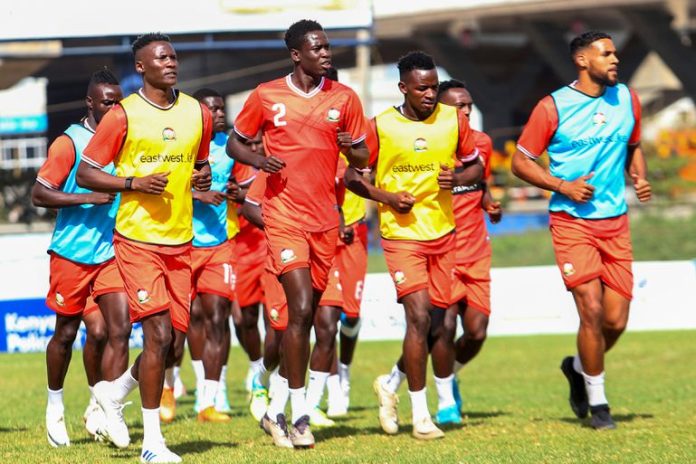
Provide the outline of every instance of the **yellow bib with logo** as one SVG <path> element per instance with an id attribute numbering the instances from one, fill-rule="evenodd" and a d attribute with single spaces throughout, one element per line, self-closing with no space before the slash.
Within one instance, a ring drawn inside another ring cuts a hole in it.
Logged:
<path id="1" fill-rule="evenodd" d="M 351 225 L 363 219 L 366 215 L 366 200 L 346 188 L 344 196 L 344 201 L 342 207 L 344 218 L 344 223 L 346 226 Z M 347 158 L 341 153 L 338 154 L 348 166 Z"/>
<path id="2" fill-rule="evenodd" d="M 236 203 L 230 201 L 227 205 L 227 238 L 232 239 L 239 233 L 240 229 Z"/>
<path id="3" fill-rule="evenodd" d="M 430 117 L 423 121 L 414 121 L 404 117 L 396 108 L 390 108 L 376 117 L 376 124 L 379 141 L 379 151 L 376 172 L 376 187 L 394 193 L 405 191 L 412 194 L 416 200 L 410 212 L 406 214 L 400 214 L 387 205 L 378 203 L 381 235 L 387 239 L 428 241 L 442 237 L 455 228 L 451 190 L 441 190 L 437 181 L 441 164 L 448 165 L 453 171 L 459 135 L 457 111 L 455 107 L 438 104 Z"/>
<path id="4" fill-rule="evenodd" d="M 172 108 L 162 109 L 154 106 L 138 94 L 133 94 L 120 102 L 127 116 L 127 134 L 121 151 L 115 161 L 117 175 L 123 177 L 135 176 L 141 177 L 157 173 L 169 172 L 168 182 L 162 195 L 153 195 L 128 190 L 121 194 L 121 201 L 116 220 L 116 230 L 122 235 L 132 240 L 163 245 L 178 245 L 191 241 L 193 237 L 192 221 L 193 207 L 191 180 L 202 137 L 203 117 L 199 102 L 180 92 Z"/>

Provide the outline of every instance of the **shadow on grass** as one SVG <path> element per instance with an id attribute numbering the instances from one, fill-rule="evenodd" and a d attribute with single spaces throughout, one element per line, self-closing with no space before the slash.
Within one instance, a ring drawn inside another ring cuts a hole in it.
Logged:
<path id="1" fill-rule="evenodd" d="M 381 427 L 373 426 L 368 426 L 354 427 L 346 425 L 338 425 L 336 426 L 319 429 L 315 427 L 312 431 L 318 441 L 321 440 L 327 440 L 352 436 L 366 435 L 383 434 Z"/>
<path id="2" fill-rule="evenodd" d="M 467 417 L 470 419 L 482 419 L 493 418 L 503 416 L 509 416 L 511 413 L 504 411 L 472 411 L 463 413 L 463 418 Z"/>
<path id="3" fill-rule="evenodd" d="M 28 430 L 28 428 L 23 426 L 18 426 L 16 427 L 0 427 L 0 433 L 23 432 Z"/>
<path id="4" fill-rule="evenodd" d="M 648 413 L 630 413 L 628 414 L 612 414 L 612 418 L 613 418 L 615 422 L 631 422 L 635 420 L 649 419 L 653 419 L 655 415 Z M 566 417 L 560 418 L 561 421 L 572 424 L 579 424 L 587 428 L 591 427 L 590 424 L 590 420 L 589 415 L 587 419 L 580 419 L 573 417 Z"/>
<path id="5" fill-rule="evenodd" d="M 236 448 L 239 444 L 230 442 L 216 442 L 208 440 L 201 440 L 199 441 L 192 441 L 180 443 L 169 446 L 172 451 L 180 455 L 189 454 L 196 454 L 208 451 L 213 448 Z"/>

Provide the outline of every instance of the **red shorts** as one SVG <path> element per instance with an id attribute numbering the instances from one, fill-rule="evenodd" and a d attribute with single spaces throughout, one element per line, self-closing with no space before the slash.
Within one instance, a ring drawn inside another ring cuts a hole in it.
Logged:
<path id="1" fill-rule="evenodd" d="M 406 295 L 422 290 L 427 289 L 432 303 L 435 307 L 449 308 L 451 299 L 451 285 L 455 256 L 455 233 L 449 233 L 440 238 L 428 241 L 398 240 L 391 240 L 381 239 L 386 263 L 396 287 L 398 303 Z"/>
<path id="2" fill-rule="evenodd" d="M 236 294 L 238 303 L 242 308 L 264 302 L 264 287 L 262 283 L 262 278 L 267 256 L 265 241 L 261 236 L 261 246 L 250 254 L 240 255 L 238 251 L 244 248 L 246 252 L 248 247 L 246 244 L 242 247 L 235 246 L 233 253 L 235 257 L 235 267 L 237 276 L 236 287 Z"/>
<path id="3" fill-rule="evenodd" d="M 114 234 L 114 243 L 117 264 L 125 285 L 129 306 L 131 322 L 135 322 L 154 314 L 169 310 L 173 328 L 185 333 L 188 329 L 192 275 L 190 243 L 176 246 L 161 246 L 132 241 Z"/>
<path id="4" fill-rule="evenodd" d="M 327 285 L 329 271 L 333 263 L 336 251 L 336 245 L 338 238 L 338 227 L 320 232 L 305 232 L 291 225 L 266 223 L 265 227 L 266 239 L 268 246 L 268 252 L 271 260 L 270 267 L 273 273 L 278 276 L 298 268 L 310 268 L 313 289 L 319 292 L 323 292 Z"/>
<path id="5" fill-rule="evenodd" d="M 355 238 L 351 244 L 346 245 L 339 239 L 335 261 L 330 271 L 327 287 L 323 294 L 319 306 L 329 306 L 340 307 L 349 318 L 356 318 L 360 316 L 360 308 L 362 297 L 363 285 L 367 267 L 367 224 L 363 222 L 353 225 Z"/>
<path id="6" fill-rule="evenodd" d="M 212 247 L 193 247 L 191 252 L 192 274 L 192 284 L 191 299 L 194 300 L 198 293 L 205 293 L 217 295 L 228 299 L 234 302 L 235 292 L 235 271 L 231 263 L 232 259 L 232 245 L 227 241 L 222 244 Z"/>
<path id="7" fill-rule="evenodd" d="M 454 269 L 452 287 L 452 304 L 463 302 L 466 306 L 489 316 L 491 311 L 490 306 L 490 282 L 491 256 L 489 255 L 476 261 L 469 263 L 456 263 Z"/>
<path id="8" fill-rule="evenodd" d="M 633 257 L 628 218 L 626 214 L 615 218 L 592 220 L 576 218 L 564 213 L 550 213 L 550 228 L 557 262 L 567 289 L 571 289 L 598 277 L 604 284 L 628 299 L 632 299 L 633 282 L 632 265 Z"/>
<path id="9" fill-rule="evenodd" d="M 85 308 L 82 313 L 83 318 L 89 315 L 98 310 L 99 310 L 99 306 L 98 305 L 92 296 L 90 295 L 87 299 L 87 300 L 85 304 Z M 118 274 L 118 270 L 114 262 L 119 279 L 120 279 L 120 274 Z M 120 290 L 123 291 L 125 290 Z"/>
<path id="10" fill-rule="evenodd" d="M 266 298 L 265 311 L 271 326 L 274 330 L 283 331 L 287 329 L 288 323 L 288 307 L 284 290 L 276 275 L 270 271 L 262 268 L 263 270 L 261 280 L 264 287 Z"/>
<path id="11" fill-rule="evenodd" d="M 74 262 L 54 253 L 50 253 L 50 267 L 49 290 L 46 301 L 46 305 L 58 314 L 65 316 L 76 316 L 94 311 L 97 307 L 94 300 L 101 295 L 109 293 L 124 292 L 124 285 L 114 259 L 98 265 L 90 265 Z"/>

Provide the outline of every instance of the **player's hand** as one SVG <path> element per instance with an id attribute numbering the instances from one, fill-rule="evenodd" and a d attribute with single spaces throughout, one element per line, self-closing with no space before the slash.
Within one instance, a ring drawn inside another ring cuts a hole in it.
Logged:
<path id="1" fill-rule="evenodd" d="M 637 196 L 640 202 L 648 202 L 651 198 L 651 186 L 647 179 L 639 177 L 637 174 L 631 174 L 631 178 L 633 179 L 634 187 Z"/>
<path id="2" fill-rule="evenodd" d="M 349 153 L 351 149 L 353 144 L 352 138 L 350 132 L 342 132 L 337 126 L 337 144 L 341 152 L 345 155 Z"/>
<path id="3" fill-rule="evenodd" d="M 212 179 L 211 172 L 209 168 L 203 168 L 200 170 L 194 170 L 191 178 L 193 187 L 199 191 L 209 191 L 212 183 Z"/>
<path id="4" fill-rule="evenodd" d="M 442 163 L 440 166 L 441 169 L 438 175 L 438 184 L 441 189 L 447 190 L 451 190 L 454 185 L 454 171 L 448 166 Z"/>
<path id="5" fill-rule="evenodd" d="M 491 223 L 495 224 L 500 222 L 502 218 L 502 210 L 501 205 L 499 201 L 491 201 L 484 205 L 484 208 L 488 215 Z"/>
<path id="6" fill-rule="evenodd" d="M 410 212 L 415 202 L 415 197 L 411 194 L 407 192 L 401 192 L 392 194 L 390 198 L 389 205 L 391 207 L 399 213 L 406 214 Z"/>
<path id="7" fill-rule="evenodd" d="M 270 173 L 276 173 L 283 169 L 286 165 L 285 161 L 282 160 L 274 156 L 270 155 L 265 157 L 259 168 L 264 171 Z"/>
<path id="8" fill-rule="evenodd" d="M 237 201 L 240 189 L 239 185 L 232 176 L 228 181 L 226 185 L 227 199 L 231 201 Z"/>
<path id="9" fill-rule="evenodd" d="M 589 174 L 578 178 L 573 181 L 567 181 L 561 182 L 558 192 L 559 193 L 566 196 L 572 200 L 579 203 L 585 203 L 591 199 L 594 193 L 595 187 L 586 181 L 593 177 L 594 173 L 593 172 Z"/>
<path id="10" fill-rule="evenodd" d="M 339 237 L 343 242 L 344 243 L 348 245 L 354 242 L 354 230 L 352 226 L 346 227 L 344 226 L 339 229 Z"/>
<path id="11" fill-rule="evenodd" d="M 93 192 L 88 194 L 86 203 L 96 205 L 110 204 L 115 200 L 116 194 L 114 193 Z"/>
<path id="12" fill-rule="evenodd" d="M 162 173 L 157 173 L 142 177 L 134 177 L 131 186 L 133 190 L 143 193 L 158 195 L 162 194 L 168 183 L 168 178 L 170 171 Z"/>
<path id="13" fill-rule="evenodd" d="M 221 204 L 227 200 L 227 195 L 222 192 L 209 190 L 207 191 L 194 191 L 194 198 L 200 201 L 205 204 L 208 204 L 217 206 Z"/>

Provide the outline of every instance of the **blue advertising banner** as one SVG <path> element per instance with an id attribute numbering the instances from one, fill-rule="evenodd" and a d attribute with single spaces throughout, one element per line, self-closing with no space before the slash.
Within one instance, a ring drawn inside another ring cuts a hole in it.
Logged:
<path id="1" fill-rule="evenodd" d="M 45 306 L 45 298 L 31 298 L 33 299 L 0 300 L 0 352 L 16 353 L 35 352 L 40 352 L 44 351 L 54 332 L 56 318 L 55 313 Z M 132 331 L 129 344 L 131 348 L 138 348 L 142 347 L 143 338 L 140 324 L 135 324 Z M 84 324 L 82 323 L 73 347 L 75 349 L 80 349 L 84 346 L 86 335 Z"/>
<path id="2" fill-rule="evenodd" d="M 40 133 L 46 132 L 48 125 L 48 119 L 46 114 L 39 114 L 41 115 L 19 116 L 4 116 L 0 117 L 0 134 L 5 135 L 17 134 Z"/>

